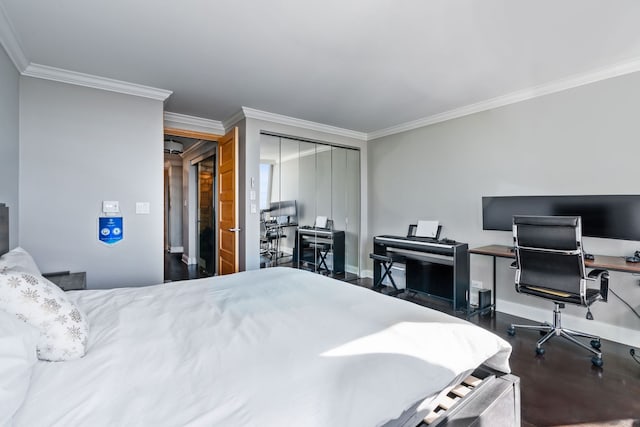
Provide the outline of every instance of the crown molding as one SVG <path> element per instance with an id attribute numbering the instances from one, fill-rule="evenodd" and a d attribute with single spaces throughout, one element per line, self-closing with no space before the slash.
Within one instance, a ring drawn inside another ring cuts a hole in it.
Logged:
<path id="1" fill-rule="evenodd" d="M 272 122 L 326 133 L 360 140 L 367 141 L 367 134 L 365 133 L 332 126 L 310 121 L 295 118 L 278 114 L 258 110 L 243 106 L 242 111 L 244 117 Z"/>
<path id="2" fill-rule="evenodd" d="M 368 140 L 371 140 L 408 131 L 472 114 L 497 108 L 574 88 L 612 78 L 640 71 L 640 58 L 635 58 L 630 60 L 587 72 L 574 75 L 493 98 L 430 116 L 379 130 L 367 134 Z"/>
<path id="3" fill-rule="evenodd" d="M 207 119 L 171 112 L 164 112 L 164 116 L 165 126 L 169 124 L 172 127 L 184 128 L 185 126 L 189 129 L 197 128 L 197 130 L 214 134 L 221 135 L 225 133 L 225 128 L 222 123 L 219 121 Z"/>
<path id="4" fill-rule="evenodd" d="M 165 101 L 172 93 L 172 91 L 165 90 L 98 76 L 67 70 L 38 64 L 30 63 L 22 73 L 22 75 L 76 85 L 131 95 L 163 101 Z"/>
<path id="5" fill-rule="evenodd" d="M 245 115 L 242 109 L 238 111 L 230 117 L 223 121 L 222 124 L 226 133 L 229 130 L 239 122 L 245 118 Z"/>
<path id="6" fill-rule="evenodd" d="M 28 61 L 20 44 L 16 35 L 14 28 L 9 19 L 2 2 L 0 2 L 0 43 L 3 47 L 14 64 L 18 72 L 22 73 L 26 68 L 28 64 Z"/>

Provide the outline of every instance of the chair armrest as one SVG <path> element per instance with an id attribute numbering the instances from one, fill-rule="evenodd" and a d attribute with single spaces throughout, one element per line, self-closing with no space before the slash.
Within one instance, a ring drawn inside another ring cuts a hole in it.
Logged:
<path id="1" fill-rule="evenodd" d="M 602 297 L 603 301 L 607 301 L 608 297 L 608 293 L 609 271 L 602 269 L 594 269 L 588 274 L 588 278 L 595 280 L 600 275 L 600 293 Z"/>

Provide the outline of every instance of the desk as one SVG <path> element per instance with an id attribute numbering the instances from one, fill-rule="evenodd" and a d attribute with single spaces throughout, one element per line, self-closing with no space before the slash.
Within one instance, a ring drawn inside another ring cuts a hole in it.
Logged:
<path id="1" fill-rule="evenodd" d="M 640 274 L 640 263 L 630 263 L 626 262 L 625 258 L 620 256 L 594 255 L 594 260 L 585 260 L 585 268 L 600 268 L 612 271 Z M 493 280 L 492 303 L 492 309 L 495 309 L 496 297 L 496 258 L 506 258 L 515 259 L 515 253 L 510 250 L 513 247 L 504 245 L 490 245 L 471 249 L 468 253 L 475 254 L 493 256 Z"/>
<path id="2" fill-rule="evenodd" d="M 261 255 L 265 255 L 273 261 L 276 266 L 279 259 L 286 255 L 280 250 L 280 240 L 287 237 L 285 229 L 289 227 L 296 227 L 299 225 L 295 223 L 285 223 L 281 224 L 272 221 L 268 222 L 263 222 L 260 227 L 265 227 L 261 231 Z M 263 244 L 266 246 L 263 248 Z"/>

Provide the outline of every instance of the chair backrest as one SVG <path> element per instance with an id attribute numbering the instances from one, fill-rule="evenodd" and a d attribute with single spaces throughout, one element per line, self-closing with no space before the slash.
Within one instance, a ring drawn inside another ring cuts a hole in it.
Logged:
<path id="1" fill-rule="evenodd" d="M 577 216 L 513 216 L 513 236 L 517 263 L 516 280 L 516 287 L 519 291 L 522 286 L 545 289 L 551 291 L 548 298 L 553 299 L 553 291 L 572 294 L 572 296 L 584 296 L 586 291 L 586 275 L 582 245 L 581 218 Z"/>

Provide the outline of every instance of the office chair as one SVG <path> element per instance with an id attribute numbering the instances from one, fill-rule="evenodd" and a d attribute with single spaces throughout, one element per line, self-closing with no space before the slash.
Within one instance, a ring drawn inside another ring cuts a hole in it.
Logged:
<path id="1" fill-rule="evenodd" d="M 582 243 L 581 218 L 574 216 L 513 216 L 513 235 L 516 259 L 514 266 L 516 268 L 515 285 L 517 292 L 551 300 L 556 304 L 553 313 L 553 324 L 546 322 L 541 325 L 511 325 L 507 332 L 513 337 L 516 328 L 533 329 L 545 334 L 536 344 L 536 353 L 542 355 L 546 350 L 541 346 L 555 336 L 560 336 L 593 353 L 592 363 L 599 368 L 603 364 L 599 337 L 561 327 L 561 310 L 567 303 L 587 307 L 587 319 L 593 319 L 590 309 L 591 304 L 599 300 L 607 302 L 609 271 L 597 269 L 586 275 Z M 587 282 L 594 281 L 600 276 L 600 289 L 588 288 Z M 589 346 L 580 341 L 576 337 L 591 339 Z"/>
<path id="2" fill-rule="evenodd" d="M 261 255 L 266 256 L 277 264 L 278 259 L 280 256 L 280 250 L 279 248 L 280 240 L 287 237 L 284 233 L 283 235 L 281 224 L 276 220 L 275 222 L 267 219 L 268 218 L 266 213 L 262 213 L 260 223 L 260 233 Z"/>

